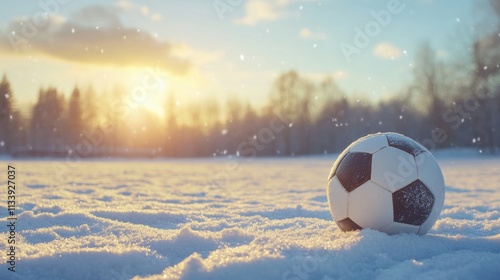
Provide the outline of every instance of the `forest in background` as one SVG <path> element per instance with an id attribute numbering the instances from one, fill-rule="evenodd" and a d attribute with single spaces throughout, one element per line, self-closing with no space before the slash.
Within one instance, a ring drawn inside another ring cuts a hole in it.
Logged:
<path id="1" fill-rule="evenodd" d="M 0 83 L 0 155 L 24 156 L 131 157 L 199 157 L 232 155 L 243 156 L 282 156 L 316 154 L 339 152 L 356 139 L 370 133 L 393 131 L 409 136 L 430 149 L 452 147 L 477 147 L 480 152 L 496 152 L 500 146 L 500 23 L 496 29 L 473 40 L 465 55 L 446 62 L 437 59 L 431 46 L 423 44 L 415 58 L 412 81 L 389 100 L 375 102 L 352 98 L 338 86 L 333 78 L 327 77 L 321 82 L 312 81 L 293 70 L 281 74 L 272 85 L 266 105 L 259 108 L 252 107 L 248 101 L 232 97 L 222 104 L 215 99 L 209 99 L 181 107 L 177 106 L 175 94 L 170 94 L 164 108 L 166 117 L 162 118 L 144 108 L 127 103 L 127 93 L 119 90 L 111 94 L 97 93 L 89 86 L 84 89 L 76 87 L 68 97 L 54 87 L 40 88 L 35 105 L 23 114 L 15 101 L 16 93 L 11 91 L 7 72 Z M 496 16 L 500 19 L 500 3 L 491 1 Z"/>

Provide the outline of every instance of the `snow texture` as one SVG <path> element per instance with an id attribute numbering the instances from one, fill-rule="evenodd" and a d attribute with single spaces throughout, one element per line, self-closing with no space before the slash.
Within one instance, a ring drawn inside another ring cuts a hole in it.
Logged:
<path id="1" fill-rule="evenodd" d="M 436 155 L 446 179 L 446 200 L 440 217 L 427 235 L 405 234 L 391 235 L 367 229 L 353 232 L 341 232 L 331 217 L 325 192 L 327 176 L 337 155 L 320 157 L 242 160 L 220 159 L 216 160 L 140 161 L 115 162 L 111 161 L 83 162 L 60 177 L 55 176 L 52 161 L 14 161 L 18 174 L 18 197 L 17 260 L 16 273 L 9 272 L 5 263 L 7 250 L 6 215 L 2 215 L 0 249 L 2 261 L 0 279 L 284 279 L 497 279 L 500 274 L 500 157 L 476 156 L 467 151 L 454 151 Z M 0 207 L 0 213 L 7 213 L 4 202 Z M 4 175 L 0 182 L 5 186 Z"/>

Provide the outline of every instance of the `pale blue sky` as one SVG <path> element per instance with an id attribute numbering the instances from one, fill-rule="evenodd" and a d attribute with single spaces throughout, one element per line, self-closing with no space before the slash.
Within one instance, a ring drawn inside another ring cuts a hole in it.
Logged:
<path id="1" fill-rule="evenodd" d="M 395 93 L 411 79 L 411 65 L 419 45 L 428 41 L 441 59 L 449 59 L 466 48 L 464 44 L 469 38 L 458 40 L 460 32 L 474 27 L 485 1 L 447 0 L 439 1 L 425 0 L 399 1 L 405 5 L 400 14 L 392 14 L 389 24 L 378 32 L 349 62 L 340 49 L 342 43 L 353 44 L 356 28 L 364 29 L 374 19 L 370 12 L 387 10 L 388 0 L 365 1 L 263 0 L 247 0 L 227 11 L 222 20 L 213 5 L 214 1 L 201 0 L 183 1 L 151 1 L 71 1 L 58 7 L 57 13 L 51 15 L 51 28 L 61 30 L 43 35 L 36 34 L 32 41 L 40 45 L 16 54 L 9 50 L 5 35 L 11 32 L 9 22 L 31 20 L 36 13 L 45 9 L 36 2 L 25 2 L 5 5 L 0 10 L 0 35 L 4 35 L 3 46 L 0 50 L 0 72 L 7 73 L 18 99 L 24 101 L 34 99 L 40 86 L 54 85 L 68 93 L 75 84 L 84 85 L 91 83 L 100 91 L 109 91 L 118 84 L 124 88 L 133 87 L 151 61 L 144 60 L 144 64 L 121 65 L 119 61 L 102 64 L 98 61 L 84 64 L 77 53 L 62 55 L 43 48 L 44 40 L 55 40 L 60 31 L 70 32 L 66 27 L 76 22 L 74 35 L 78 36 L 81 25 L 112 30 L 116 27 L 111 23 L 105 24 L 88 14 L 100 7 L 120 19 L 122 28 L 139 29 L 159 43 L 168 43 L 176 46 L 171 54 L 189 62 L 195 70 L 180 74 L 170 73 L 165 79 L 166 85 L 153 101 L 157 103 L 161 101 L 166 91 L 173 91 L 186 100 L 216 94 L 222 97 L 232 94 L 238 94 L 256 104 L 262 103 L 269 91 L 273 78 L 292 68 L 314 80 L 331 74 L 348 94 L 359 96 L 366 94 L 373 99 L 383 98 Z M 115 50 L 102 47 L 102 56 Z M 100 50 L 99 40 L 88 44 Z M 128 55 L 140 57 L 144 54 L 136 52 Z M 56 3 L 56 0 L 41 0 L 46 3 Z M 90 10 L 82 17 L 81 10 Z M 64 53 L 64 44 L 60 48 Z M 145 52 L 152 51 L 145 47 Z"/>

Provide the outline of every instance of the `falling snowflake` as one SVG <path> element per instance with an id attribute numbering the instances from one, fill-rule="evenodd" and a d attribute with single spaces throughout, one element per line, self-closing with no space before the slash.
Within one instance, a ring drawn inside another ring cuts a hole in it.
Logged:
<path id="1" fill-rule="evenodd" d="M 245 58 L 243 54 L 240 55 L 240 60 L 244 61 Z"/>
<path id="2" fill-rule="evenodd" d="M 4 141 L 0 141 L 0 147 L 2 147 L 6 144 L 5 143 Z"/>

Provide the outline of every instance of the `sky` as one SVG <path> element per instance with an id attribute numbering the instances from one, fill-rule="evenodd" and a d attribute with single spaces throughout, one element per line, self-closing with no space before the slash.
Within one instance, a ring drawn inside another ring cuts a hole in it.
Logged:
<path id="1" fill-rule="evenodd" d="M 136 94 L 147 85 L 145 102 L 151 109 L 159 111 L 168 93 L 174 93 L 178 105 L 215 96 L 221 100 L 233 94 L 256 105 L 264 104 L 273 81 L 281 73 L 294 69 L 304 76 L 319 81 L 330 75 L 351 96 L 365 97 L 376 100 L 397 94 L 411 79 L 412 69 L 416 52 L 424 42 L 430 43 L 439 59 L 450 59 L 466 49 L 466 34 L 475 24 L 483 1 L 451 0 L 436 1 L 430 0 L 323 1 L 309 0 L 249 0 L 133 1 L 129 0 L 107 1 L 43 0 L 4 4 L 0 11 L 0 72 L 7 75 L 19 104 L 34 102 L 40 87 L 55 86 L 68 95 L 75 86 L 86 88 L 90 83 L 97 92 L 111 92 L 122 89 L 130 95 Z"/>

